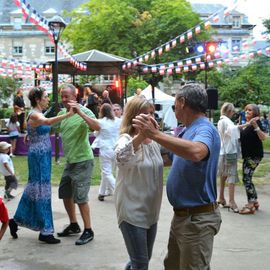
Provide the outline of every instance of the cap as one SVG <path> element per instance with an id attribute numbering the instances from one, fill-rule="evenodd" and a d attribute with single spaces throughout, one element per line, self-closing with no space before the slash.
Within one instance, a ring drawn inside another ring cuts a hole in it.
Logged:
<path id="1" fill-rule="evenodd" d="M 11 144 L 8 143 L 4 141 L 0 142 L 0 151 L 2 151 L 7 149 L 12 146 L 11 145 Z"/>

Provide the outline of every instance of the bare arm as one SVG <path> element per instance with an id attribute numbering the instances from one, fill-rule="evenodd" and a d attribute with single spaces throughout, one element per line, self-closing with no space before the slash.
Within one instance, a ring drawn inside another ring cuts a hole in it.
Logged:
<path id="1" fill-rule="evenodd" d="M 187 140 L 179 138 L 174 137 L 163 133 L 159 131 L 156 127 L 155 120 L 149 115 L 142 114 L 138 116 L 133 121 L 133 126 L 141 130 L 143 134 L 147 137 L 152 139 L 169 150 L 175 154 L 180 156 L 186 159 L 194 161 L 200 161 L 207 157 L 209 151 L 207 146 L 200 142 L 194 142 Z"/>
<path id="2" fill-rule="evenodd" d="M 80 106 L 79 104 L 74 102 L 75 103 L 70 103 L 71 108 L 73 108 L 74 112 L 75 112 L 81 117 L 82 117 L 87 124 L 91 130 L 99 131 L 100 129 L 100 125 L 98 121 L 96 119 L 92 118 L 86 114 L 82 111 L 81 112 Z"/>
<path id="3" fill-rule="evenodd" d="M 6 162 L 3 164 L 6 170 L 12 175 L 14 175 L 14 174 L 8 165 L 8 163 Z"/>
<path id="4" fill-rule="evenodd" d="M 74 114 L 73 110 L 70 110 L 68 113 L 53 117 L 49 118 L 46 118 L 43 114 L 38 112 L 34 112 L 30 115 L 29 120 L 29 122 L 30 126 L 35 127 L 42 125 L 51 125 L 59 122 L 73 115 Z"/>
<path id="5" fill-rule="evenodd" d="M 262 140 L 262 141 L 266 139 L 266 135 L 263 130 L 261 130 L 257 122 L 259 119 L 259 117 L 256 117 L 250 120 L 250 124 L 254 127 L 254 131 L 258 133 L 257 134 L 260 140 Z"/>

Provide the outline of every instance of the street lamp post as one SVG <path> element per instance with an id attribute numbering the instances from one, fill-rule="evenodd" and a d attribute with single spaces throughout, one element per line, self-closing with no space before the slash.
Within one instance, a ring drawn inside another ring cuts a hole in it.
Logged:
<path id="1" fill-rule="evenodd" d="M 59 111 L 58 96 L 58 57 L 57 59 L 58 53 L 58 43 L 60 39 L 60 37 L 66 26 L 66 24 L 62 17 L 56 15 L 48 22 L 49 28 L 52 33 L 55 49 L 54 54 L 55 52 L 55 61 L 53 67 L 53 105 L 56 113 Z M 59 135 L 56 131 L 55 136 L 55 162 L 57 163 L 59 160 Z"/>

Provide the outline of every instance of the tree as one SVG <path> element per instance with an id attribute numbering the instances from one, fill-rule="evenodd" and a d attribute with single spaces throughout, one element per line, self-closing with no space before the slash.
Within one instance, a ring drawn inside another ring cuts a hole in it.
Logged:
<path id="1" fill-rule="evenodd" d="M 236 71 L 232 77 L 230 76 L 224 79 L 224 83 L 220 86 L 219 91 L 219 95 L 222 100 L 234 103 L 234 105 L 238 107 L 242 107 L 249 103 L 261 104 L 270 105 L 270 61 L 269 57 L 265 56 L 258 57 L 252 62 L 247 66 L 240 69 Z"/>
<path id="2" fill-rule="evenodd" d="M 8 77 L 4 77 L 0 76 L 0 99 L 2 103 L 6 101 L 6 99 L 10 98 L 12 94 L 14 94 L 16 90 L 20 85 L 20 83 L 13 78 Z"/>
<path id="3" fill-rule="evenodd" d="M 86 13 L 81 13 L 74 11 L 68 15 L 73 19 L 66 29 L 63 36 L 71 43 L 75 52 L 79 52 L 92 49 L 97 49 L 129 58 L 133 58 L 157 47 L 161 45 L 191 28 L 200 22 L 199 15 L 193 12 L 190 3 L 185 0 L 151 0 L 105 0 L 101 1 L 90 1 L 82 6 Z M 169 61 L 181 59 L 186 47 L 178 43 L 178 47 L 163 55 L 160 59 L 156 59 L 157 62 L 171 60 Z"/>

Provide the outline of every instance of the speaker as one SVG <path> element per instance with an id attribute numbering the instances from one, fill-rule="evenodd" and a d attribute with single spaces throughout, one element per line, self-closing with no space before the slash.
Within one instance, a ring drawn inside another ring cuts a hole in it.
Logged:
<path id="1" fill-rule="evenodd" d="M 207 89 L 208 103 L 208 109 L 212 110 L 216 110 L 218 107 L 218 92 L 216 88 L 209 88 Z"/>

